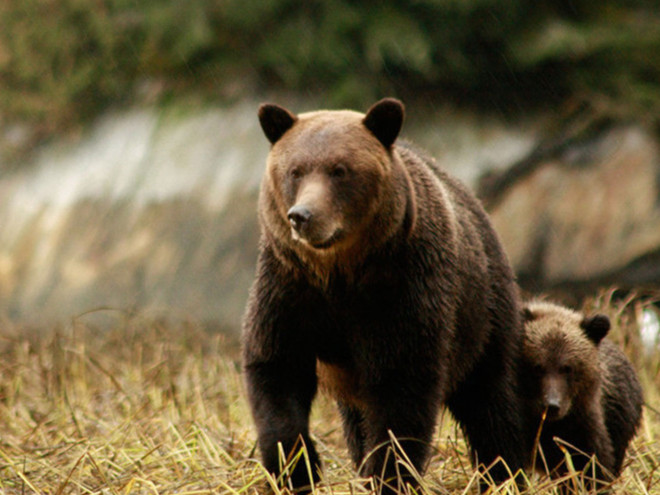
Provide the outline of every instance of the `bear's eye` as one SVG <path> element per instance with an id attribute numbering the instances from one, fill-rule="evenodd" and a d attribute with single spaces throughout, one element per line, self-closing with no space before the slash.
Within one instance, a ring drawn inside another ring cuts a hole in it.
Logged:
<path id="1" fill-rule="evenodd" d="M 572 374 L 573 370 L 571 366 L 567 365 L 562 365 L 559 370 L 561 374 L 568 375 Z"/>
<path id="2" fill-rule="evenodd" d="M 301 178 L 303 174 L 302 175 L 302 170 L 298 167 L 297 167 L 290 170 L 289 174 L 292 179 L 297 180 Z"/>
<path id="3" fill-rule="evenodd" d="M 543 366 L 537 364 L 532 366 L 532 373 L 537 376 L 543 375 L 544 374 L 544 370 Z"/>
<path id="4" fill-rule="evenodd" d="M 330 176 L 333 178 L 338 178 L 336 179 L 344 178 L 347 174 L 347 168 L 345 165 L 341 164 L 336 164 L 330 171 Z"/>

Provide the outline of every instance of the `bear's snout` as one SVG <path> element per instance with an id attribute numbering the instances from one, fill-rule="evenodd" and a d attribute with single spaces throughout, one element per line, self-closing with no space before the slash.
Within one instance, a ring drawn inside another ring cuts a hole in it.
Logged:
<path id="1" fill-rule="evenodd" d="M 291 235 L 294 240 L 302 243 L 309 248 L 317 250 L 322 249 L 326 249 L 336 244 L 344 235 L 340 218 L 330 209 L 328 205 L 313 200 L 317 199 L 307 194 L 301 201 L 297 201 L 287 212 L 287 219 L 291 229 Z"/>
<path id="2" fill-rule="evenodd" d="M 308 207 L 304 205 L 295 205 L 288 210 L 287 217 L 293 229 L 300 233 L 303 231 L 313 216 L 312 213 Z"/>
<path id="3" fill-rule="evenodd" d="M 543 386 L 543 395 L 542 399 L 543 407 L 546 411 L 546 418 L 551 421 L 561 419 L 566 413 L 569 406 L 566 395 L 567 395 L 566 382 L 559 377 L 554 375 L 550 375 L 545 378 Z"/>

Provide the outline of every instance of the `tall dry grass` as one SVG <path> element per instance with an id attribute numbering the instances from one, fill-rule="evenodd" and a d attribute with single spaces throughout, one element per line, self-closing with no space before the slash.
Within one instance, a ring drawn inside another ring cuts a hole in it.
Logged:
<path id="1" fill-rule="evenodd" d="M 160 321 L 143 316 L 123 316 L 117 319 L 111 330 L 101 330 L 79 318 L 58 328 L 31 330 L 5 322 L 0 325 L 0 492 L 10 494 L 131 494 L 204 494 L 208 493 L 251 494 L 274 482 L 256 460 L 255 435 L 240 374 L 237 341 L 205 331 L 196 323 Z M 615 488 L 621 494 L 660 494 L 660 398 L 660 356 L 646 354 L 640 346 L 637 329 L 639 316 L 647 303 L 632 299 L 616 302 L 605 294 L 586 305 L 607 312 L 616 323 L 612 337 L 622 344 L 640 372 L 649 406 L 645 409 L 643 425 L 631 447 L 625 469 Z M 351 465 L 342 436 L 339 417 L 330 399 L 320 396 L 312 412 L 312 431 L 325 466 L 323 482 L 316 491 L 326 494 L 360 494 L 369 492 L 369 481 L 359 479 Z M 466 444 L 449 414 L 443 414 L 432 447 L 434 453 L 422 482 L 422 493 L 458 494 L 475 493 L 479 479 L 468 460 Z M 492 488 L 492 493 L 529 494 L 557 494 L 556 483 L 535 475 L 521 488 L 511 483 Z M 399 462 L 405 467 L 405 456 Z"/>

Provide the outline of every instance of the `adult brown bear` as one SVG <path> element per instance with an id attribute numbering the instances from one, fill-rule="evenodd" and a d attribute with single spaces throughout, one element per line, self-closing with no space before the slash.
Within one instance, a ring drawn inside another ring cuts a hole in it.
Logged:
<path id="1" fill-rule="evenodd" d="M 350 454 L 365 476 L 373 476 L 380 489 L 387 491 L 412 478 L 396 477 L 397 467 L 385 448 L 377 448 L 395 436 L 413 465 L 420 471 L 424 469 L 440 404 L 446 404 L 464 429 L 477 462 L 492 467 L 490 474 L 498 482 L 508 477 L 508 471 L 497 458 L 501 456 L 513 472 L 523 467 L 524 452 L 516 369 L 521 336 L 519 295 L 510 266 L 484 211 L 469 191 L 408 144 L 394 144 L 403 122 L 404 106 L 396 99 L 382 99 L 363 114 L 351 111 L 320 111 L 295 115 L 280 106 L 268 104 L 259 107 L 260 124 L 272 145 L 258 203 L 261 237 L 256 279 L 251 290 L 243 326 L 244 369 L 263 462 L 268 470 L 279 474 L 278 441 L 287 456 L 304 442 L 311 462 L 313 481 L 317 480 L 320 461 L 309 435 L 308 414 L 319 382 L 337 398 Z M 287 481 L 297 488 L 308 487 L 312 481 L 303 462 L 299 462 Z"/>

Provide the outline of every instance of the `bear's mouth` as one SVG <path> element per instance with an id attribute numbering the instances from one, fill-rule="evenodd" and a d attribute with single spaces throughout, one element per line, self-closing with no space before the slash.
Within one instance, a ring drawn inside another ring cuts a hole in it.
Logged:
<path id="1" fill-rule="evenodd" d="M 302 235 L 294 229 L 292 229 L 292 236 L 294 240 L 299 241 L 307 245 L 316 250 L 323 250 L 328 249 L 332 247 L 344 237 L 344 231 L 339 228 L 334 231 L 332 235 L 323 240 L 319 241 L 306 237 Z"/>
<path id="2" fill-rule="evenodd" d="M 310 243 L 310 245 L 316 249 L 322 250 L 323 249 L 327 249 L 331 247 L 339 241 L 343 236 L 343 232 L 341 229 L 337 229 L 328 239 L 322 242 L 318 243 Z"/>
<path id="3" fill-rule="evenodd" d="M 547 405 L 549 404 L 542 404 L 540 412 L 542 416 L 546 422 L 554 422 L 563 419 L 565 413 L 559 405 L 560 404 Z"/>
<path id="4" fill-rule="evenodd" d="M 560 419 L 560 415 L 559 410 L 547 410 L 546 415 L 546 421 L 551 422 L 552 422 L 556 421 Z"/>

